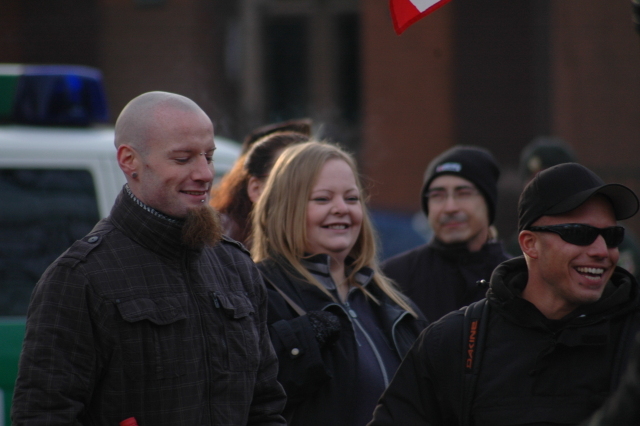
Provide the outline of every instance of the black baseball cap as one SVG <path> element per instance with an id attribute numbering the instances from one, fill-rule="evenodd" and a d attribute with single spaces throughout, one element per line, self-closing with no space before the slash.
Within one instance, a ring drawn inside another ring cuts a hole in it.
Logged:
<path id="1" fill-rule="evenodd" d="M 640 206 L 637 195 L 629 188 L 620 184 L 605 184 L 603 180 L 589 169 L 577 163 L 565 163 L 551 167 L 540 172 L 524 189 L 520 197 L 518 205 L 518 230 L 521 231 L 527 228 L 540 217 L 548 215 L 554 215 L 566 213 L 580 206 L 592 196 L 598 194 L 606 196 L 612 204 L 616 220 L 621 220 L 629 218 L 636 214 Z"/>

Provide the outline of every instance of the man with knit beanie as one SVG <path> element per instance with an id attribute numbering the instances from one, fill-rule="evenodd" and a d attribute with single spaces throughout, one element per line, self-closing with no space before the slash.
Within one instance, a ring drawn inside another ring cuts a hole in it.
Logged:
<path id="1" fill-rule="evenodd" d="M 434 235 L 430 242 L 389 259 L 383 265 L 383 271 L 399 285 L 405 294 L 414 301 L 430 321 L 435 321 L 449 312 L 483 298 L 488 288 L 486 283 L 495 267 L 508 258 L 500 242 L 496 240 L 490 227 L 494 220 L 497 197 L 497 186 L 500 170 L 492 154 L 485 149 L 471 146 L 456 146 L 446 151 L 434 159 L 427 168 L 421 195 L 421 203 Z"/>

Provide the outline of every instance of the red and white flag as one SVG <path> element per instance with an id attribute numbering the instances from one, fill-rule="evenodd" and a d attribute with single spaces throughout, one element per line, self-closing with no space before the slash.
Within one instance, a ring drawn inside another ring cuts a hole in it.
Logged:
<path id="1" fill-rule="evenodd" d="M 411 25 L 420 19 L 436 10 L 450 1 L 451 0 L 389 0 L 389 4 L 393 21 L 394 28 L 397 34 L 399 35 Z"/>

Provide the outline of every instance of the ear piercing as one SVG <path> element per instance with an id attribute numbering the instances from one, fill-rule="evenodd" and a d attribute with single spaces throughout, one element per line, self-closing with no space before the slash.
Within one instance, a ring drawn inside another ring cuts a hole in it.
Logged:
<path id="1" fill-rule="evenodd" d="M 137 172 L 133 172 L 132 174 L 132 178 L 134 178 L 134 179 L 138 177 L 138 176 Z"/>

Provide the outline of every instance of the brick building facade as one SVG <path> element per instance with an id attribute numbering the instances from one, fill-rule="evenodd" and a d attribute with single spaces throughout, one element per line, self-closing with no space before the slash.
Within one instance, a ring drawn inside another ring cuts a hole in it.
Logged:
<path id="1" fill-rule="evenodd" d="M 218 133 L 238 139 L 256 125 L 296 116 L 312 116 L 323 135 L 343 142 L 358 153 L 363 172 L 371 184 L 371 204 L 376 209 L 408 213 L 419 210 L 418 194 L 425 166 L 436 154 L 455 144 L 477 144 L 492 150 L 504 167 L 497 224 L 503 235 L 515 228 L 515 202 L 521 186 L 516 173 L 519 151 L 537 135 L 557 135 L 572 145 L 581 161 L 609 181 L 624 182 L 640 192 L 640 121 L 637 117 L 640 95 L 640 37 L 633 31 L 630 0 L 579 0 L 514 2 L 509 0 L 454 0 L 398 36 L 393 32 L 386 0 L 115 0 L 7 0 L 0 15 L 0 62 L 39 63 L 71 63 L 95 66 L 103 70 L 113 119 L 130 98 L 149 90 L 169 90 L 194 98 L 214 120 Z M 640 219 L 631 219 L 628 224 L 640 233 Z"/>

